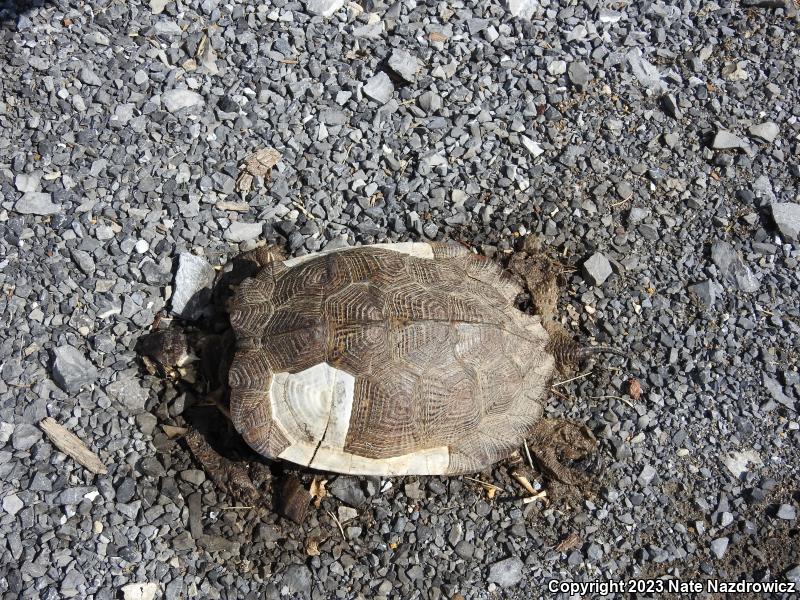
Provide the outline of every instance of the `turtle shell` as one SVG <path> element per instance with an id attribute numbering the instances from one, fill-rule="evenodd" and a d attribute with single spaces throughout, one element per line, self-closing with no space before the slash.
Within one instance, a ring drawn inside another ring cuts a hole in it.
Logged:
<path id="1" fill-rule="evenodd" d="M 231 322 L 236 338 L 236 352 L 229 373 L 231 416 L 235 427 L 254 450 L 269 458 L 284 459 L 308 467 L 342 473 L 379 475 L 454 474 L 481 471 L 519 448 L 540 417 L 554 370 L 554 358 L 546 349 L 549 338 L 538 317 L 519 312 L 514 303 L 521 289 L 499 265 L 462 247 L 448 244 L 400 243 L 341 249 L 268 264 L 238 287 L 231 305 Z"/>

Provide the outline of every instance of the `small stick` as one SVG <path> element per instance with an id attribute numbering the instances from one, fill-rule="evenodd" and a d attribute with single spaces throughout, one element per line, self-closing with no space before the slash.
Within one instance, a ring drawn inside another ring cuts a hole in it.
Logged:
<path id="1" fill-rule="evenodd" d="M 327 514 L 332 518 L 337 525 L 339 529 L 342 536 L 343 540 L 346 540 L 345 534 L 342 526 L 335 514 L 330 511 L 326 510 Z"/>
<path id="2" fill-rule="evenodd" d="M 221 507 L 220 510 L 247 510 L 254 509 L 257 507 L 253 506 L 229 506 L 227 507 Z"/>
<path id="3" fill-rule="evenodd" d="M 490 483 L 481 480 L 473 477 L 465 476 L 464 478 L 471 481 L 478 483 L 487 488 L 492 489 L 496 491 L 505 492 L 505 489 Z"/>
<path id="4" fill-rule="evenodd" d="M 47 417 L 40 422 L 39 425 L 51 442 L 61 451 L 72 458 L 81 465 L 93 473 L 103 475 L 107 474 L 107 469 L 98 456 L 87 448 L 84 442 L 66 428 L 59 424 L 51 417 Z"/>
<path id="5" fill-rule="evenodd" d="M 560 382 L 555 383 L 550 387 L 555 387 L 560 386 L 573 381 L 586 377 L 591 374 L 591 371 L 587 371 L 576 376 Z"/>
<path id="6" fill-rule="evenodd" d="M 527 442 L 527 440 L 524 440 L 524 447 L 526 455 L 529 465 L 531 468 L 535 468 L 533 462 L 532 458 Z"/>

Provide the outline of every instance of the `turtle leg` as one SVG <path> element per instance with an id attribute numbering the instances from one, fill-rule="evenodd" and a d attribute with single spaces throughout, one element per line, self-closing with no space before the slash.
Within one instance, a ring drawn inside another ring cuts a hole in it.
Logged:
<path id="1" fill-rule="evenodd" d="M 548 419 L 544 418 L 536 423 L 530 439 L 530 450 L 534 454 L 537 463 L 544 473 L 550 478 L 571 485 L 576 485 L 586 480 L 585 475 L 565 465 L 564 461 L 579 460 L 595 450 L 597 445 L 596 438 L 586 426 L 562 419 Z"/>

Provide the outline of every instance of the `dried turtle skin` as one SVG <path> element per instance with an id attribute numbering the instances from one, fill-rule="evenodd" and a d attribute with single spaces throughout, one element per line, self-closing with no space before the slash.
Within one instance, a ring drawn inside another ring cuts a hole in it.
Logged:
<path id="1" fill-rule="evenodd" d="M 480 471 L 509 456 L 536 430 L 556 367 L 550 337 L 539 316 L 525 314 L 514 306 L 522 286 L 496 263 L 454 244 L 401 243 L 342 249 L 284 261 L 267 251 L 254 258 L 260 270 L 239 285 L 229 305 L 236 350 L 228 375 L 231 419 L 247 443 L 264 457 L 285 459 L 308 467 L 343 473 L 386 475 L 470 473 Z"/>

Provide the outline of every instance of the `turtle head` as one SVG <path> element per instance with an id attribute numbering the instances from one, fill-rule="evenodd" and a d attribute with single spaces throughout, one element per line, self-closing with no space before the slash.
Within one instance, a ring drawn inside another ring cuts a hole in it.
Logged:
<path id="1" fill-rule="evenodd" d="M 199 359 L 194 350 L 194 345 L 185 332 L 176 328 L 166 328 L 152 331 L 140 337 L 136 342 L 135 349 L 149 373 L 172 379 L 194 380 L 194 370 L 191 366 Z"/>

